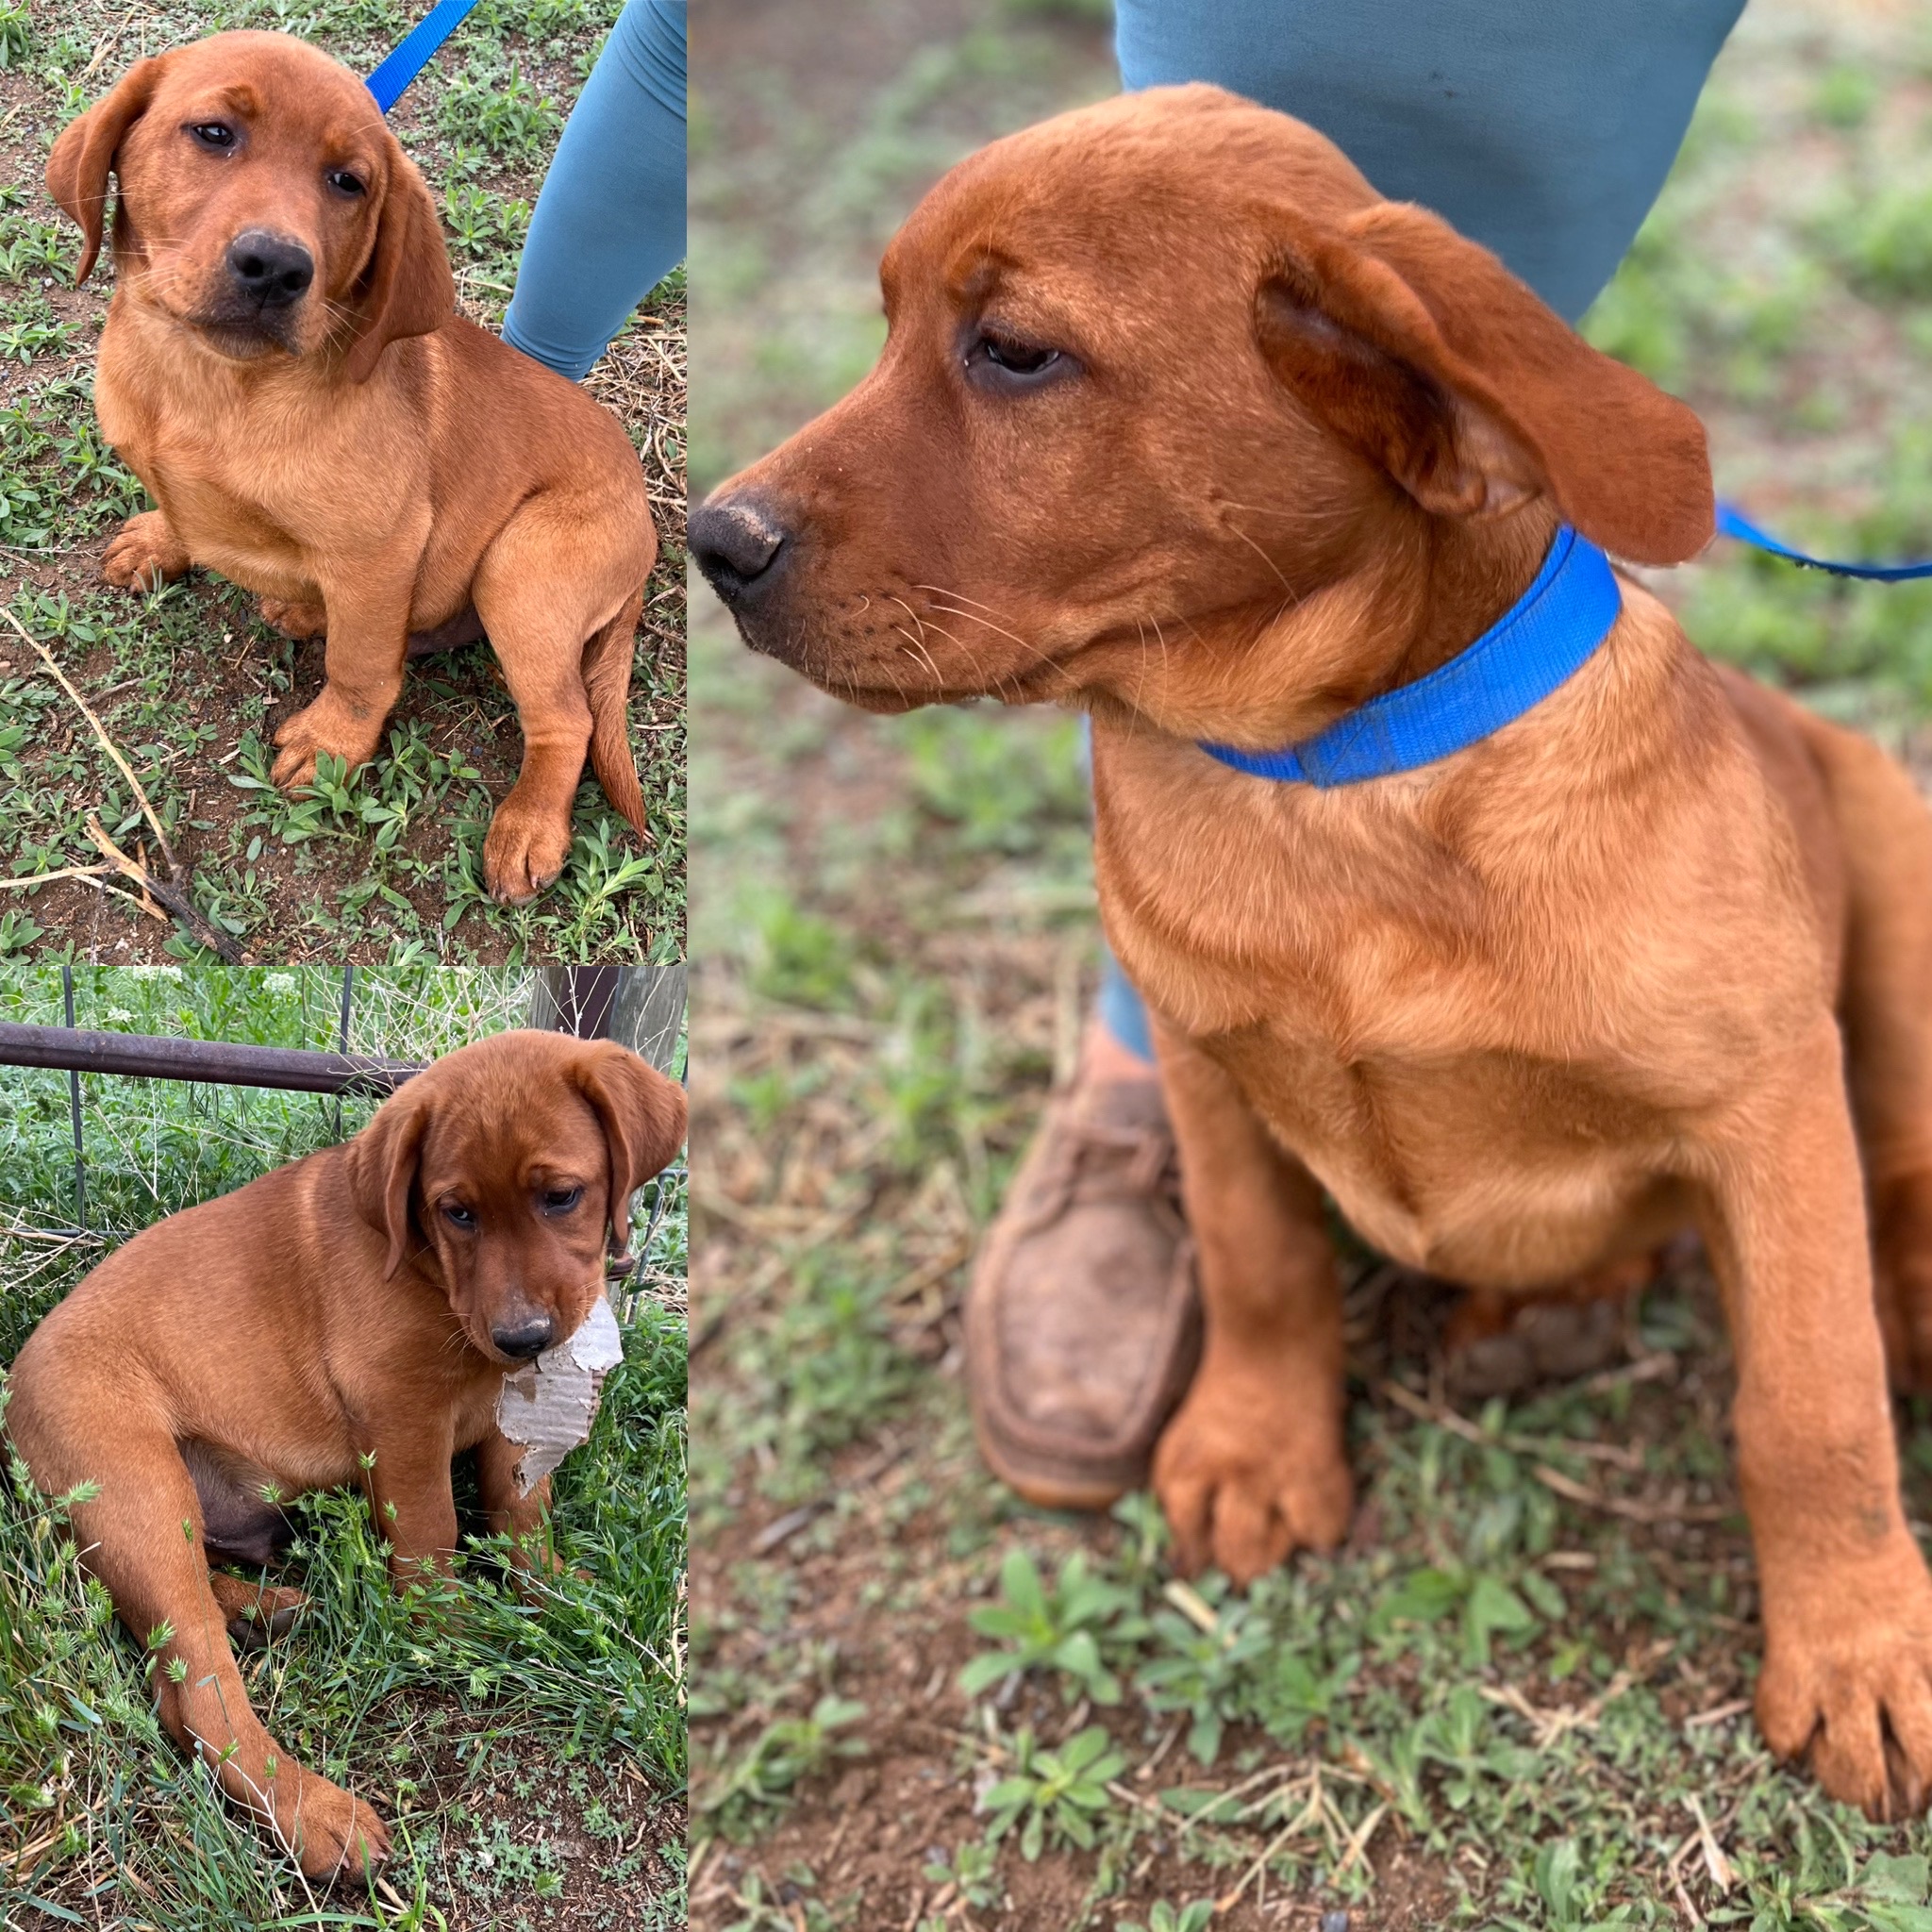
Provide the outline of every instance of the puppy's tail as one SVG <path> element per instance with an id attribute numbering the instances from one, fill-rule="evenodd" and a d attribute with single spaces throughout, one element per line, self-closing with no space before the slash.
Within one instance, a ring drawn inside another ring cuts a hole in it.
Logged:
<path id="1" fill-rule="evenodd" d="M 642 794 L 628 733 L 627 707 L 636 627 L 643 601 L 641 590 L 631 596 L 613 618 L 591 636 L 585 646 L 582 669 L 592 723 L 589 759 L 610 804 L 647 844 L 650 841 Z"/>

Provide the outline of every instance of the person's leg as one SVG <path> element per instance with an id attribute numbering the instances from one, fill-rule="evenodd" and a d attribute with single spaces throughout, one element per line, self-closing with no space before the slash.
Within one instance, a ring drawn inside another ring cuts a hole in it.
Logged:
<path id="1" fill-rule="evenodd" d="M 1309 123 L 1335 142 L 1384 197 L 1423 203 L 1491 251 L 1559 313 L 1574 321 L 1613 275 L 1667 176 L 1711 65 L 1744 0 L 1595 0 L 1586 7 L 1521 0 L 1216 0 L 1207 6 L 1162 0 L 1116 0 L 1116 51 L 1126 90 L 1188 81 L 1208 81 Z"/>
<path id="2" fill-rule="evenodd" d="M 1095 1015 L 1108 1042 L 1126 1057 L 1126 1062 L 1117 1069 L 1117 1077 L 1133 1077 L 1139 1068 L 1152 1069 L 1153 1054 L 1149 1019 L 1143 1003 L 1110 950 L 1103 946 L 1103 965 Z"/>
<path id="3" fill-rule="evenodd" d="M 1587 8 L 1524 0 L 1116 0 L 1116 46 L 1124 88 L 1206 80 L 1306 121 L 1332 138 L 1384 195 L 1427 205 L 1494 252 L 1559 312 L 1574 320 L 1615 271 L 1668 173 L 1708 71 L 1744 0 L 1600 0 Z M 1057 1098 L 989 1237 L 968 1302 L 968 1376 L 982 1443 L 995 1470 L 1037 1501 L 1091 1506 L 1139 1483 L 1170 1405 L 1185 1387 L 1199 1331 L 1181 1306 L 1188 1254 L 1143 1004 L 1109 953 L 1071 1091 Z"/>
<path id="4" fill-rule="evenodd" d="M 537 203 L 502 334 L 513 346 L 575 381 L 587 374 L 641 298 L 682 259 L 686 248 L 686 7 L 683 0 L 627 0 L 570 117 Z"/>

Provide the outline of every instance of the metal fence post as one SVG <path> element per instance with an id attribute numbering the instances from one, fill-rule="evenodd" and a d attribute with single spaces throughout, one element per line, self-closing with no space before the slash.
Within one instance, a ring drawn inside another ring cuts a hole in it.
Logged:
<path id="1" fill-rule="evenodd" d="M 69 1090 L 72 1133 L 75 1159 L 75 1178 L 77 1227 L 86 1232 L 88 1225 L 81 1102 L 80 1075 L 78 1070 L 69 1070 Z M 76 1026 L 72 964 L 63 964 L 61 968 L 65 1024 L 71 1031 Z"/>
<path id="2" fill-rule="evenodd" d="M 611 1037 L 611 1023 L 624 970 L 615 966 L 547 966 L 540 971 L 533 1005 L 533 1024 L 542 1030 L 564 1031 L 583 1040 Z"/>
<path id="3" fill-rule="evenodd" d="M 338 1051 L 340 1055 L 347 1057 L 355 969 L 353 963 L 344 963 L 340 1015 Z M 333 1135 L 340 1141 L 341 1134 L 341 1095 L 338 1093 L 335 1101 L 333 1125 Z"/>

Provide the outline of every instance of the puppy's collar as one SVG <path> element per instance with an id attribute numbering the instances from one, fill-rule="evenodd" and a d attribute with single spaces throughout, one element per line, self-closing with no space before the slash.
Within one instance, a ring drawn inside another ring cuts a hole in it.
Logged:
<path id="1" fill-rule="evenodd" d="M 1256 753 L 1203 741 L 1199 748 L 1225 765 L 1255 776 L 1329 788 L 1403 773 L 1429 765 L 1493 734 L 1550 695 L 1588 660 L 1607 635 L 1621 609 L 1621 592 L 1605 553 L 1566 525 L 1559 527 L 1535 579 L 1511 608 L 1474 642 L 1428 675 L 1372 700 L 1340 718 L 1314 737 L 1278 750 Z"/>

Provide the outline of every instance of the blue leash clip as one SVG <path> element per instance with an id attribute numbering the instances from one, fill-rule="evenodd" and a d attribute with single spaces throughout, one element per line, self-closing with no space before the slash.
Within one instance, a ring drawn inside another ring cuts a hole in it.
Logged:
<path id="1" fill-rule="evenodd" d="M 366 83 L 381 112 L 386 116 L 403 92 L 475 6 L 478 0 L 441 0 L 368 77 Z"/>

